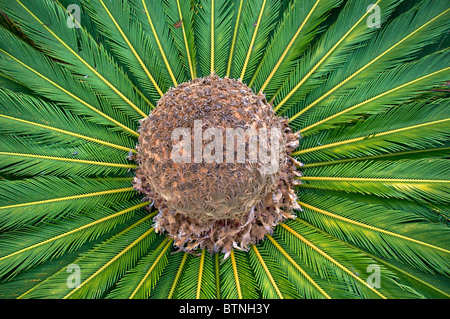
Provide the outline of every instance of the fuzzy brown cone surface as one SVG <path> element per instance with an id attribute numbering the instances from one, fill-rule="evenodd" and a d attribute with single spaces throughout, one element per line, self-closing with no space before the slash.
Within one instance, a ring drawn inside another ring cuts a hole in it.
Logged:
<path id="1" fill-rule="evenodd" d="M 227 78 L 222 79 L 213 74 L 204 78 L 199 78 L 170 89 L 159 101 L 157 107 L 148 117 L 141 121 L 137 160 L 139 166 L 134 181 L 134 187 L 149 199 L 160 212 L 154 219 L 156 232 L 166 231 L 174 240 L 174 244 L 184 251 L 192 251 L 197 248 L 205 248 L 211 251 L 229 253 L 233 248 L 245 250 L 271 232 L 274 226 L 287 218 L 293 218 L 292 209 L 299 209 L 293 188 L 299 163 L 289 156 L 298 145 L 299 136 L 291 132 L 286 119 L 275 116 L 273 109 L 262 94 L 256 95 L 242 82 Z"/>

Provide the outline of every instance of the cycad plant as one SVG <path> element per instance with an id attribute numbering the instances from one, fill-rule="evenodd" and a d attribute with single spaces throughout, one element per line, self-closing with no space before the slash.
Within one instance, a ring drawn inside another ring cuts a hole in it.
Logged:
<path id="1" fill-rule="evenodd" d="M 0 60 L 0 298 L 446 298 L 450 297 L 449 195 L 450 177 L 449 152 L 450 110 L 446 82 L 450 77 L 449 52 L 445 39 L 449 29 L 450 13 L 448 1 L 344 0 L 1 0 Z M 254 166 L 243 164 L 234 172 L 221 165 L 215 171 L 199 169 L 194 180 L 171 164 L 148 163 L 177 119 L 209 119 L 224 111 L 250 126 L 258 115 L 258 123 L 285 123 L 290 140 L 281 183 L 265 184 L 262 202 L 248 195 L 258 174 Z M 261 105 L 244 114 L 248 100 Z M 205 102 L 210 87 L 221 91 Z M 228 242 L 218 235 L 228 231 L 233 233 Z M 198 199 L 207 193 L 213 198 L 206 204 Z M 221 93 L 220 108 L 212 104 Z"/>

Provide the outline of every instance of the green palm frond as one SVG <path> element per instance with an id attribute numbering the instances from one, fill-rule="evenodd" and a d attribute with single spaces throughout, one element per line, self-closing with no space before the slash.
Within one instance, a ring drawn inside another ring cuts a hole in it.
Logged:
<path id="1" fill-rule="evenodd" d="M 332 99 L 335 92 L 338 93 L 356 87 L 355 85 L 351 86 L 352 83 L 359 83 L 367 81 L 371 77 L 413 57 L 422 48 L 431 42 L 443 32 L 446 28 L 445 24 L 440 24 L 439 20 L 448 18 L 450 13 L 446 5 L 439 1 L 435 2 L 431 1 L 421 5 L 418 10 L 413 9 L 395 19 L 386 26 L 381 33 L 374 37 L 361 49 L 353 53 L 346 63 L 330 77 L 326 84 L 309 94 L 301 108 L 302 109 L 289 119 L 296 118 L 324 101 L 328 102 Z M 296 91 L 294 87 L 278 104 L 278 108 L 282 105 L 286 106 L 285 102 L 289 100 Z"/>
<path id="2" fill-rule="evenodd" d="M 367 295 L 371 298 L 379 298 L 386 299 L 390 289 L 380 291 L 369 285 L 367 279 L 363 275 L 366 271 L 367 267 L 371 265 L 374 261 L 363 254 L 359 254 L 354 250 L 339 243 L 338 246 L 331 247 L 330 243 L 330 239 L 325 237 L 321 234 L 316 232 L 311 228 L 301 223 L 291 223 L 290 225 L 284 224 L 283 230 L 280 234 L 292 250 L 308 263 L 321 278 L 332 278 L 337 282 L 341 281 L 346 283 L 351 286 L 350 292 L 354 294 Z M 392 288 L 396 284 L 393 277 L 392 279 L 393 274 L 383 269 L 385 277 L 385 286 Z M 396 291 L 394 287 L 393 291 Z"/>
<path id="3" fill-rule="evenodd" d="M 449 100 L 428 101 L 418 101 L 395 108 L 390 109 L 385 112 L 370 117 L 366 120 L 361 120 L 351 127 L 343 127 L 338 135 L 332 130 L 323 131 L 306 139 L 302 149 L 293 153 L 301 157 L 306 162 L 315 162 L 319 153 L 321 161 L 328 158 L 374 156 L 380 154 L 387 153 L 394 155 L 398 152 L 445 146 L 449 123 L 448 112 Z"/>
<path id="4" fill-rule="evenodd" d="M 291 6 L 287 9 L 275 32 L 265 55 L 252 78 L 250 84 L 255 91 L 263 91 L 271 97 L 281 85 L 281 81 L 286 77 L 301 55 L 305 50 L 318 32 L 318 28 L 332 9 L 338 5 L 341 1 L 337 0 L 325 1 L 320 0 L 310 1 L 294 1 Z"/>
<path id="5" fill-rule="evenodd" d="M 37 298 L 52 295 L 53 298 L 79 298 L 100 297 L 107 288 L 108 288 L 129 269 L 136 265 L 136 261 L 146 253 L 156 238 L 154 231 L 149 220 L 154 215 L 148 215 L 139 219 L 128 227 L 101 244 L 98 245 L 92 250 L 78 258 L 74 263 L 83 269 L 90 269 L 89 273 L 84 272 L 81 285 L 74 289 L 67 286 L 67 272 L 63 269 L 44 281 L 37 287 L 26 292 L 20 298 Z"/>
<path id="6" fill-rule="evenodd" d="M 379 77 L 367 82 L 346 94 L 341 95 L 334 100 L 327 104 L 327 107 L 319 107 L 304 114 L 301 124 L 297 121 L 295 115 L 291 117 L 292 125 L 299 128 L 299 132 L 304 136 L 311 134 L 318 130 L 322 130 L 332 127 L 334 123 L 338 124 L 353 120 L 363 114 L 375 114 L 386 108 L 416 98 L 423 90 L 431 89 L 444 81 L 450 73 L 450 69 L 447 67 L 443 68 L 444 61 L 448 60 L 448 49 L 425 57 L 417 61 L 402 64 L 395 68 L 386 72 L 381 73 Z M 285 114 L 295 113 L 295 107 Z"/>
<path id="7" fill-rule="evenodd" d="M 0 168 L 0 172 L 20 176 L 31 176 L 48 174 L 58 176 L 80 176 L 119 175 L 123 174 L 128 170 L 136 168 L 135 164 L 124 163 L 123 156 L 118 158 L 118 155 L 104 150 L 102 154 L 109 154 L 110 162 L 105 162 L 98 158 L 98 153 L 102 149 L 88 145 L 74 145 L 70 147 L 43 147 L 39 145 L 34 145 L 14 137 L 3 136 L 0 145 L 0 157 L 3 159 Z"/>
<path id="8" fill-rule="evenodd" d="M 107 125 L 113 125 L 127 131 L 133 136 L 137 133 L 133 130 L 135 126 L 132 121 L 113 107 L 105 100 L 96 98 L 96 94 L 85 84 L 79 81 L 65 69 L 59 66 L 49 58 L 43 55 L 14 36 L 7 33 L 4 29 L 0 28 L 0 32 L 2 35 L 2 41 L 0 51 L 0 65 L 2 72 L 15 79 L 21 81 L 31 89 L 47 98 L 63 104 L 82 115 L 89 115 L 96 124 Z M 15 51 L 13 55 L 11 51 Z"/>
<path id="9" fill-rule="evenodd" d="M 389 0 L 194 0 L 0 0 L 0 298 L 217 299 L 321 299 L 450 298 L 450 162 L 449 48 L 445 37 L 450 27 L 450 10 L 447 2 L 438 0 L 397 1 Z M 300 207 L 294 219 L 281 223 L 261 241 L 242 252 L 237 245 L 230 253 L 214 252 L 199 248 L 189 253 L 175 249 L 173 238 L 157 232 L 155 202 L 133 189 L 140 121 L 152 113 L 161 97 L 173 87 L 212 73 L 240 80 L 270 101 L 277 115 L 285 117 L 291 129 L 300 135 L 299 146 L 292 154 L 300 171 L 295 190 Z M 381 286 L 373 285 L 370 278 L 374 267 L 379 269 Z M 380 27 L 372 27 L 367 23 L 379 9 Z M 72 266 L 81 270 L 78 284 L 72 283 Z M 69 4 L 77 10 L 68 13 Z"/>
<path id="10" fill-rule="evenodd" d="M 215 283 L 216 272 L 214 270 L 214 261 L 211 255 L 203 249 L 199 252 L 198 256 L 188 256 L 187 264 L 182 276 L 180 277 L 176 287 L 177 291 L 173 298 L 184 299 L 214 299 L 218 294 Z"/>
<path id="11" fill-rule="evenodd" d="M 370 10 L 366 10 L 378 5 L 382 14 L 380 18 L 382 20 L 388 16 L 399 2 L 395 1 L 385 1 L 381 0 L 374 3 L 370 3 L 363 1 L 356 2 L 352 1 L 347 2 L 341 13 L 333 24 L 310 50 L 305 53 L 305 59 L 300 59 L 298 63 L 299 64 L 279 88 L 271 99 L 276 105 L 275 110 L 290 106 L 291 101 L 301 101 L 306 99 L 306 95 L 310 95 L 314 88 L 318 86 L 322 83 L 321 78 L 330 76 L 331 71 L 339 70 L 342 64 L 355 49 L 360 46 L 374 33 L 374 28 L 368 28 L 367 21 Z"/>
<path id="12" fill-rule="evenodd" d="M 251 251 L 249 253 L 250 262 L 254 271 L 257 282 L 263 298 L 276 299 L 293 299 L 298 297 L 295 289 L 292 283 L 287 279 L 287 275 L 278 267 L 274 258 L 264 247 L 253 246 Z"/>
<path id="13" fill-rule="evenodd" d="M 78 213 L 85 207 L 94 207 L 99 204 L 108 204 L 130 199 L 134 194 L 131 184 L 131 178 L 125 178 L 89 179 L 74 177 L 70 180 L 50 176 L 45 178 L 39 176 L 31 179 L 17 180 L 12 181 L 6 180 L 0 180 L 0 189 L 2 190 L 0 200 L 0 213 L 2 217 L 1 229 L 17 228 L 21 228 L 30 224 L 42 224 L 47 221 L 56 219 Z"/>
<path id="14" fill-rule="evenodd" d="M 69 69 L 76 74 L 83 76 L 83 80 L 123 110 L 137 118 L 148 115 L 150 102 L 137 91 L 130 79 L 111 57 L 111 55 L 88 34 L 85 29 L 67 28 L 67 19 L 65 10 L 58 4 L 52 1 L 45 1 L 38 3 L 34 1 L 21 1 L 17 0 L 1 4 L 0 9 L 21 25 L 22 29 L 37 47 L 52 57 L 60 61 Z M 123 91 L 125 87 L 129 88 Z"/>
<path id="15" fill-rule="evenodd" d="M 157 299 L 173 299 L 180 280 L 184 273 L 186 268 L 184 267 L 188 258 L 188 253 L 178 253 L 172 252 L 168 257 L 168 265 L 163 271 L 160 278 L 157 282 L 153 291 L 153 294 L 150 294 L 150 298 Z"/>
<path id="16" fill-rule="evenodd" d="M 120 280 L 117 285 L 117 288 L 108 295 L 108 298 L 127 298 L 131 299 L 138 298 L 143 299 L 149 297 L 155 284 L 161 275 L 162 271 L 168 262 L 167 253 L 173 241 L 166 237 L 164 240 L 158 242 L 158 245 L 153 249 L 151 253 L 141 260 L 137 266 Z"/>
<path id="17" fill-rule="evenodd" d="M 147 95 L 152 97 L 156 102 L 166 89 L 166 81 L 160 77 L 161 71 L 161 67 L 153 55 L 146 54 L 155 50 L 151 44 L 147 36 L 143 32 L 142 26 L 134 22 L 130 5 L 127 1 L 123 2 L 114 2 L 100 0 L 96 1 L 82 1 L 86 6 L 88 14 L 93 18 L 99 31 L 108 39 L 111 49 L 119 61 L 129 69 L 135 76 L 141 87 L 143 87 Z M 147 113 L 138 112 L 145 117 Z"/>
<path id="18" fill-rule="evenodd" d="M 195 79 L 197 76 L 197 66 L 196 49 L 194 41 L 195 38 L 194 33 L 194 9 L 191 5 L 191 0 L 180 0 L 172 1 L 164 0 L 164 8 L 167 15 L 167 22 L 169 26 L 174 43 L 178 50 L 184 67 L 189 79 Z"/>
<path id="19" fill-rule="evenodd" d="M 51 258 L 54 258 L 68 251 L 75 250 L 86 242 L 91 241 L 106 233 L 112 229 L 117 225 L 125 222 L 133 216 L 131 212 L 142 207 L 149 203 L 136 203 L 136 200 L 125 204 L 126 209 L 116 212 L 117 208 L 113 209 L 106 207 L 102 207 L 101 213 L 92 209 L 87 210 L 74 217 L 56 223 L 52 223 L 41 228 L 39 233 L 33 232 L 33 227 L 31 227 L 7 233 L 0 238 L 3 244 L 2 256 L 0 260 L 2 267 L 2 274 L 14 274 Z M 21 246 L 7 244 L 13 242 L 17 242 L 19 239 L 21 243 Z"/>
<path id="20" fill-rule="evenodd" d="M 311 192 L 305 192 L 305 202 L 300 202 L 304 210 L 300 215 L 305 220 L 338 238 L 343 239 L 376 255 L 380 255 L 400 260 L 405 263 L 409 263 L 423 270 L 435 273 L 448 274 L 449 269 L 447 260 L 448 252 L 448 243 L 444 241 L 448 233 L 448 227 L 441 225 L 437 225 L 406 211 L 388 209 L 381 204 L 370 204 L 323 194 Z M 345 211 L 338 208 L 346 207 Z M 389 237 L 388 241 L 384 238 Z"/>
<path id="21" fill-rule="evenodd" d="M 116 151 L 136 152 L 133 140 L 110 129 L 90 123 L 85 117 L 78 116 L 52 103 L 21 93 L 15 93 L 9 90 L 3 88 L 0 92 L 0 120 L 3 124 L 0 126 L 1 134 L 7 134 L 35 139 L 39 139 L 39 141 L 48 145 L 68 145 L 72 144 L 79 145 L 88 141 L 96 144 L 100 147 L 108 147 Z M 39 112 L 39 118 L 35 115 Z"/>
<path id="22" fill-rule="evenodd" d="M 196 51 L 198 62 L 198 76 L 206 76 L 214 72 L 222 78 L 226 72 L 226 60 L 228 52 L 227 48 L 231 38 L 231 23 L 232 17 L 231 13 L 232 5 L 230 0 L 212 0 L 210 1 L 201 1 L 198 12 L 195 16 L 194 31 L 197 35 L 201 34 L 203 36 L 196 36 Z"/>
<path id="23" fill-rule="evenodd" d="M 166 78 L 166 83 L 168 83 L 172 86 L 177 86 L 179 82 L 186 82 L 187 80 L 186 74 L 180 59 L 180 55 L 173 41 L 169 32 L 170 30 L 166 23 L 167 19 L 164 7 L 164 1 L 149 1 L 138 0 L 132 1 L 131 5 L 135 6 L 135 11 L 145 33 L 149 36 L 152 41 L 152 46 L 155 48 L 153 52 L 156 52 Z"/>
<path id="24" fill-rule="evenodd" d="M 228 63 L 227 72 L 228 77 L 239 78 L 246 82 L 251 77 L 263 55 L 263 52 L 266 47 L 268 38 L 276 24 L 276 14 L 279 10 L 280 6 L 280 1 L 273 0 L 271 1 L 247 1 L 244 6 L 244 1 L 240 1 L 238 12 L 235 13 L 236 17 L 234 22 L 233 37 Z M 254 8 L 260 8 L 260 10 L 254 10 Z"/>
<path id="25" fill-rule="evenodd" d="M 234 299 L 253 299 L 258 297 L 256 281 L 251 266 L 250 268 L 249 257 L 242 252 L 236 251 L 237 252 L 232 251 L 229 258 L 224 262 L 221 268 L 222 274 L 221 279 L 221 298 Z"/>
<path id="26" fill-rule="evenodd" d="M 390 197 L 422 201 L 442 203 L 448 204 L 448 192 L 450 186 L 448 182 L 449 174 L 448 166 L 446 160 L 428 160 L 423 160 L 379 161 L 375 162 L 365 161 L 354 163 L 347 163 L 321 167 L 311 168 L 303 176 L 299 178 L 302 183 L 302 187 L 310 187 L 322 189 L 343 190 L 349 192 L 359 192 L 367 194 L 372 194 L 384 197 Z M 406 188 L 408 192 L 404 191 Z"/>

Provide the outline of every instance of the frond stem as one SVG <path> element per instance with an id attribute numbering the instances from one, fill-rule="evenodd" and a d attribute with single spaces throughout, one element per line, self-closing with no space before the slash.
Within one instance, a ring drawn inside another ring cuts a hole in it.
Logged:
<path id="1" fill-rule="evenodd" d="M 380 178 L 360 178 L 342 177 L 320 176 L 302 176 L 297 179 L 309 181 L 308 180 L 315 181 L 313 180 L 324 181 L 340 181 L 363 182 L 381 182 L 402 183 L 450 183 L 450 180 L 443 180 L 421 179 L 402 179 Z"/>
<path id="2" fill-rule="evenodd" d="M 300 33 L 303 29 L 309 19 L 321 0 L 317 0 L 316 2 L 296 32 L 291 40 L 288 45 L 283 52 L 281 56 L 277 62 L 274 68 L 269 75 L 266 80 L 263 84 L 260 90 L 260 93 L 262 93 L 280 66 L 282 62 L 293 45 Z M 275 113 L 277 111 L 279 107 L 277 106 L 274 110 Z"/>
<path id="3" fill-rule="evenodd" d="M 182 260 L 178 268 L 178 270 L 171 288 L 168 297 L 168 299 L 172 299 L 173 296 L 180 277 L 184 266 L 185 265 L 188 254 L 185 252 L 183 256 Z"/>
<path id="4" fill-rule="evenodd" d="M 333 147 L 337 146 L 356 142 L 361 141 L 365 139 L 379 137 L 391 134 L 402 132 L 413 129 L 415 129 L 426 126 L 444 123 L 450 121 L 450 117 L 446 119 L 438 120 L 434 121 L 406 127 L 402 128 L 374 134 L 369 137 L 365 136 L 360 137 L 341 141 L 328 144 L 321 145 L 316 147 L 299 150 L 291 154 L 294 156 L 315 151 Z"/>
<path id="5" fill-rule="evenodd" d="M 91 161 L 87 160 L 75 159 L 59 157 L 46 156 L 42 155 L 38 155 L 22 153 L 2 152 L 0 150 L 0 155 L 6 156 L 10 156 L 23 157 L 41 159 L 48 160 L 61 161 L 77 163 L 93 165 L 106 166 L 112 167 L 127 168 L 133 169 L 137 167 L 136 165 L 128 164 L 123 164 L 104 162 Z"/>
<path id="6" fill-rule="evenodd" d="M 327 299 L 331 299 L 331 298 L 314 280 L 296 263 L 292 258 L 276 241 L 272 236 L 268 235 L 267 236 L 267 237 L 272 243 L 282 254 L 307 280 L 309 282 Z"/>
<path id="7" fill-rule="evenodd" d="M 60 133 L 72 136 L 93 142 L 114 148 L 121 150 L 128 151 L 130 151 L 137 154 L 137 150 L 128 148 L 127 147 L 111 143 L 101 140 L 69 131 L 50 126 L 41 124 L 34 122 L 21 119 L 1 114 L 0 113 L 0 117 L 30 125 L 39 127 L 50 130 Z"/>
<path id="8" fill-rule="evenodd" d="M 200 299 L 201 287 L 203 271 L 204 266 L 205 252 L 205 248 L 202 249 L 202 250 L 200 262 L 199 269 L 198 282 L 197 286 L 196 299 Z"/>
<path id="9" fill-rule="evenodd" d="M 306 168 L 318 167 L 337 164 L 357 161 L 372 160 L 381 158 L 401 156 L 407 156 L 413 154 L 440 151 L 449 151 L 450 147 L 445 147 L 441 148 L 427 149 L 421 150 L 409 151 L 384 154 L 354 158 L 350 158 L 346 159 L 331 161 L 312 163 L 302 165 L 302 169 Z"/>
<path id="10" fill-rule="evenodd" d="M 238 299 L 242 299 L 242 295 L 239 278 L 234 252 L 232 249 L 230 254 L 233 271 L 238 295 Z"/>
<path id="11" fill-rule="evenodd" d="M 216 292 L 216 297 L 217 299 L 221 299 L 220 288 L 220 270 L 219 255 L 217 252 L 215 255 L 215 274 Z"/>
<path id="12" fill-rule="evenodd" d="M 242 11 L 242 8 L 244 0 L 240 0 L 240 2 L 236 20 L 236 24 L 235 27 L 232 41 L 231 46 L 229 59 L 228 63 L 227 72 L 226 76 L 229 77 L 230 75 L 232 62 L 232 58 L 233 56 L 236 43 L 236 41 L 238 29 L 239 24 Z"/>
<path id="13" fill-rule="evenodd" d="M 108 81 L 88 63 L 80 56 L 67 44 L 60 38 L 49 28 L 37 17 L 24 5 L 18 0 L 16 0 L 35 20 L 39 23 L 59 42 L 74 56 L 83 64 L 93 73 L 104 83 L 111 89 L 122 99 L 130 106 L 140 114 L 144 117 L 148 116 L 126 97 L 114 86 Z"/>
<path id="14" fill-rule="evenodd" d="M 173 241 L 173 239 L 169 239 L 169 237 L 166 237 L 161 243 L 157 249 L 156 247 L 157 250 L 164 246 L 165 244 L 165 247 L 159 254 L 157 258 L 147 272 L 143 278 L 137 286 L 129 298 L 129 299 L 133 299 L 139 290 L 143 285 L 160 260 L 164 255 L 169 248 Z"/>
<path id="15" fill-rule="evenodd" d="M 408 241 L 418 244 L 450 254 L 450 251 L 443 248 L 426 243 L 409 237 L 405 236 L 389 231 L 376 227 L 372 226 L 353 220 L 344 217 L 330 212 L 299 201 L 298 200 L 299 205 L 327 216 L 355 225 L 377 232 L 381 233 L 402 239 Z"/>
<path id="16" fill-rule="evenodd" d="M 262 4 L 256 25 L 249 47 L 246 57 L 243 67 L 240 77 L 241 80 L 245 79 L 244 78 L 245 73 L 253 48 L 254 43 L 257 35 L 262 17 L 265 7 L 267 0 L 264 0 Z"/>
<path id="17" fill-rule="evenodd" d="M 51 199 L 31 202 L 24 203 L 4 206 L 0 206 L 0 210 L 22 207 L 45 204 L 63 201 L 74 200 L 85 198 L 89 197 L 98 196 L 113 194 L 117 193 L 134 191 L 134 187 L 128 187 L 130 188 L 125 188 L 109 190 L 105 191 L 76 195 Z"/>
<path id="18" fill-rule="evenodd" d="M 284 298 L 279 289 L 270 272 L 259 251 L 256 246 L 257 245 L 252 245 L 253 250 L 267 275 L 275 290 L 280 299 L 284 299 Z"/>
<path id="19" fill-rule="evenodd" d="M 215 71 L 215 67 L 214 63 L 215 63 L 214 57 L 215 51 L 215 37 L 214 24 L 215 26 L 214 20 L 215 0 L 211 0 L 211 74 Z"/>
<path id="20" fill-rule="evenodd" d="M 417 29 L 382 53 L 358 70 L 344 80 L 312 103 L 304 108 L 290 119 L 289 118 L 289 122 L 293 120 L 317 104 L 337 90 L 355 77 L 381 58 L 403 42 L 405 41 L 426 26 L 443 15 L 450 10 L 449 8 L 443 12 L 432 19 Z M 277 107 L 278 108 L 285 103 L 286 97 Z"/>
<path id="21" fill-rule="evenodd" d="M 381 298 L 383 299 L 387 299 L 384 295 L 380 293 L 375 289 L 369 285 L 359 277 L 357 276 L 352 272 L 344 266 L 329 255 L 320 249 L 312 243 L 285 224 L 281 224 L 281 226 L 293 235 L 312 249 L 321 255 L 333 264 L 343 271 L 349 275 L 355 280 L 367 287 Z"/>
<path id="22" fill-rule="evenodd" d="M 145 0 L 142 0 L 142 2 L 148 21 L 151 28 L 159 50 L 161 54 L 167 69 L 169 73 L 175 87 L 179 85 L 178 84 L 166 56 L 161 44 L 152 20 L 147 7 Z"/>
<path id="23" fill-rule="evenodd" d="M 189 65 L 190 72 L 191 74 L 191 78 L 194 79 L 197 77 L 195 70 L 193 66 L 193 61 L 191 61 L 191 55 L 190 57 L 189 47 L 187 39 L 187 37 L 185 29 L 185 22 L 182 13 L 180 5 L 180 0 L 177 0 L 177 5 L 180 19 L 183 35 L 184 41 L 186 48 L 187 57 Z"/>

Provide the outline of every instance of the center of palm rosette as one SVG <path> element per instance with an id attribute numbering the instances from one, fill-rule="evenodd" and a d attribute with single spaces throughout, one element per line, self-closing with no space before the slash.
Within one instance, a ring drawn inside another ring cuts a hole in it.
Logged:
<path id="1" fill-rule="evenodd" d="M 300 208 L 294 191 L 296 168 L 300 164 L 289 155 L 298 145 L 298 134 L 293 134 L 287 123 L 287 119 L 275 116 L 272 106 L 267 102 L 263 94 L 255 95 L 250 88 L 239 80 L 220 78 L 214 74 L 203 78 L 198 78 L 172 88 L 161 97 L 155 110 L 141 122 L 137 159 L 138 166 L 133 187 L 149 199 L 160 212 L 154 219 L 156 232 L 166 231 L 174 240 L 174 245 L 185 251 L 190 252 L 197 248 L 205 248 L 212 252 L 220 251 L 227 254 L 234 248 L 245 250 L 271 232 L 276 225 L 287 218 L 294 218 L 291 210 Z"/>

